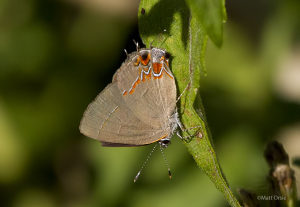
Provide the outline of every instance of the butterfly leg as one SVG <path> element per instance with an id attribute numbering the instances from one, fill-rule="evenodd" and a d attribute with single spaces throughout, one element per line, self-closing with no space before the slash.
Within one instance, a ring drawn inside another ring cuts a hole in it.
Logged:
<path id="1" fill-rule="evenodd" d="M 193 127 L 189 127 L 191 128 L 184 129 L 182 125 L 180 126 L 179 124 L 179 127 L 182 133 L 183 132 L 187 132 L 187 134 L 189 130 L 194 129 L 198 129 L 195 133 L 191 134 L 190 134 L 187 136 L 181 136 L 179 131 L 176 132 L 177 136 L 181 139 L 187 143 L 191 141 L 194 138 L 192 137 L 198 136 L 196 137 L 202 138 L 203 136 L 202 130 L 202 126 L 200 125 Z"/>

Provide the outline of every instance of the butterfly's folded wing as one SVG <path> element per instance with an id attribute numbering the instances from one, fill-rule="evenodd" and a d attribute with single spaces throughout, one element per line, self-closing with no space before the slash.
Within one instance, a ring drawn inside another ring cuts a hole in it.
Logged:
<path id="1" fill-rule="evenodd" d="M 151 79 L 144 80 L 144 81 L 140 78 L 139 69 L 134 66 L 133 63 L 129 63 L 125 62 L 117 72 L 113 78 L 113 82 L 116 82 L 120 91 L 128 91 L 133 85 L 138 78 L 140 79 L 139 83 L 135 87 L 133 93 L 123 96 L 124 101 L 126 105 L 140 120 L 157 129 L 167 129 L 171 115 L 173 114 L 176 107 L 176 87 L 174 78 L 166 74 L 165 70 L 160 78 L 156 78 L 152 75 Z"/>
<path id="2" fill-rule="evenodd" d="M 124 102 L 122 94 L 116 83 L 111 83 L 105 88 L 87 108 L 80 123 L 80 132 L 87 136 L 98 140 L 102 142 L 107 146 L 138 145 L 143 145 L 152 143 L 168 135 L 169 132 L 162 129 L 155 129 L 138 118 Z"/>

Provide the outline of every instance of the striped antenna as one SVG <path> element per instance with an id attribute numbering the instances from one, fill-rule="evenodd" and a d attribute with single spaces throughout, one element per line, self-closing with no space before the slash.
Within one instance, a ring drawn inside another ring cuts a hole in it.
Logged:
<path id="1" fill-rule="evenodd" d="M 164 149 L 162 145 L 160 143 L 160 150 L 162 154 L 165 164 L 168 170 L 168 174 L 170 181 L 172 178 L 172 176 L 169 164 L 166 157 L 164 153 Z"/>
<path id="2" fill-rule="evenodd" d="M 142 166 L 138 172 L 134 179 L 134 183 L 137 181 L 142 171 L 148 162 L 150 158 L 151 157 L 153 152 L 156 150 L 157 144 L 155 144 L 155 145 L 148 155 Z"/>

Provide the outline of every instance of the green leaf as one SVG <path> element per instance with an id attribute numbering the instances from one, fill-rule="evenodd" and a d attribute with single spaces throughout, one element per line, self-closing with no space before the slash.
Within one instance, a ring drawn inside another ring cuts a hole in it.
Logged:
<path id="1" fill-rule="evenodd" d="M 190 142 L 184 142 L 197 164 L 209 177 L 214 183 L 217 189 L 221 191 L 231 206 L 240 206 L 230 189 L 223 175 L 210 139 L 210 135 L 204 115 L 201 99 L 199 94 L 201 70 L 203 70 L 205 65 L 204 57 L 206 45 L 208 37 L 198 18 L 191 14 L 185 0 L 141 0 L 139 8 L 139 28 L 141 37 L 144 43 L 148 46 L 152 46 L 166 49 L 172 56 L 171 63 L 171 68 L 175 76 L 178 89 L 178 94 L 181 94 L 190 82 L 189 87 L 182 96 L 180 100 L 179 110 L 181 122 L 187 130 L 183 135 L 185 136 L 194 135 Z"/>
<path id="2" fill-rule="evenodd" d="M 211 40 L 219 47 L 222 45 L 223 27 L 223 22 L 225 22 L 227 18 L 225 6 L 225 0 L 186 0 L 187 3 L 192 13 L 204 27 Z"/>

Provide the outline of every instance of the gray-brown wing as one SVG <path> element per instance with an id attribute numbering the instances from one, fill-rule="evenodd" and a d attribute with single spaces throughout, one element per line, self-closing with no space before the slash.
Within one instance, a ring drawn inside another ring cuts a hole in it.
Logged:
<path id="1" fill-rule="evenodd" d="M 127 91 L 127 95 L 123 95 L 123 99 L 126 104 L 130 109 L 140 120 L 156 129 L 168 130 L 169 118 L 174 112 L 176 105 L 176 87 L 174 78 L 169 75 L 163 71 L 162 77 L 158 78 L 154 78 L 153 76 L 149 79 L 142 80 L 139 74 L 138 69 L 131 64 L 129 65 L 125 62 L 119 70 L 115 75 L 114 80 L 118 85 L 120 91 Z M 131 95 L 129 91 L 134 85 L 136 81 L 140 82 L 134 87 L 134 91 Z"/>
<path id="2" fill-rule="evenodd" d="M 142 145 L 149 144 L 156 141 L 165 136 L 167 136 L 167 132 L 160 130 L 156 130 L 150 125 L 145 124 L 145 123 L 135 116 L 127 106 L 123 99 L 119 89 L 115 83 L 112 83 L 107 86 L 96 98 L 88 107 L 85 112 L 81 121 L 80 125 L 80 129 L 81 133 L 89 137 L 96 139 L 105 143 L 112 143 L 128 145 Z"/>

